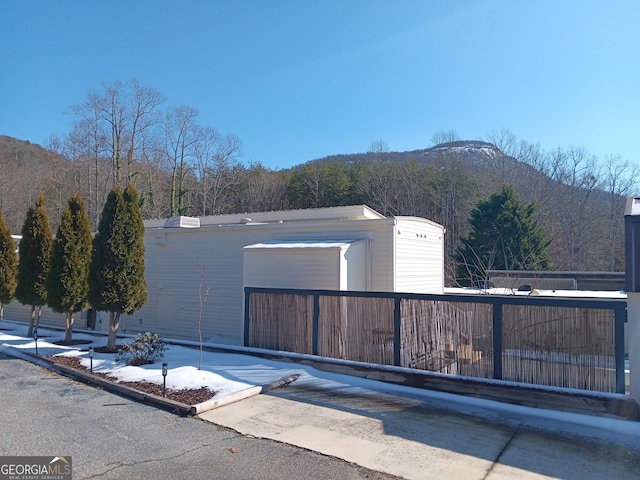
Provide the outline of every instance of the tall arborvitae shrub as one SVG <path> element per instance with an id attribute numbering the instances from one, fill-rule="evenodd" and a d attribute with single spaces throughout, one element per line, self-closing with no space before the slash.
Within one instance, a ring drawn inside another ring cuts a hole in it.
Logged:
<path id="1" fill-rule="evenodd" d="M 16 246 L 10 231 L 5 222 L 0 211 L 0 321 L 3 317 L 3 307 L 14 299 L 15 290 L 17 281 L 17 263 Z"/>
<path id="2" fill-rule="evenodd" d="M 51 227 L 44 207 L 45 203 L 44 197 L 40 196 L 36 202 L 35 208 L 29 207 L 21 233 L 22 237 L 19 243 L 19 254 L 17 283 L 15 295 L 19 302 L 25 305 L 32 305 L 28 332 L 28 336 L 32 336 L 34 327 L 38 326 L 41 313 L 41 307 L 46 304 L 47 294 L 46 285 L 50 262 L 50 254 L 53 240 Z"/>
<path id="3" fill-rule="evenodd" d="M 108 195 L 101 214 L 97 232 L 93 239 L 91 263 L 89 277 L 89 303 L 97 310 L 109 312 L 109 336 L 106 349 L 116 352 L 115 338 L 119 325 L 119 320 L 122 309 L 122 301 L 126 271 L 122 260 L 126 255 L 127 246 L 124 237 L 124 223 L 125 207 L 120 188 L 115 186 Z"/>
<path id="4" fill-rule="evenodd" d="M 108 195 L 100 220 L 97 233 L 93 241 L 92 257 L 89 280 L 89 302 L 95 309 L 109 312 L 109 335 L 106 348 L 110 351 L 116 351 L 116 337 L 122 313 L 129 314 L 133 313 L 146 303 L 146 283 L 144 279 L 144 267 L 143 226 L 139 209 L 137 193 L 133 187 L 128 187 L 124 196 L 120 188 L 115 187 Z"/>
<path id="5" fill-rule="evenodd" d="M 71 342 L 74 322 L 74 314 L 87 308 L 89 284 L 88 280 L 92 243 L 91 228 L 83 200 L 80 195 L 74 195 L 69 201 L 62 215 L 60 224 L 53 242 L 50 268 L 47 281 L 47 304 L 56 312 L 66 314 L 65 323 L 65 342 Z"/>
<path id="6" fill-rule="evenodd" d="M 128 243 L 127 254 L 128 265 L 127 268 L 127 297 L 125 307 L 122 313 L 131 314 L 138 310 L 146 304 L 147 300 L 147 285 L 145 277 L 145 258 L 144 235 L 144 225 L 140 208 L 140 200 L 139 195 L 134 185 L 129 184 L 123 194 L 123 199 L 125 203 L 127 213 L 125 217 L 125 237 Z"/>

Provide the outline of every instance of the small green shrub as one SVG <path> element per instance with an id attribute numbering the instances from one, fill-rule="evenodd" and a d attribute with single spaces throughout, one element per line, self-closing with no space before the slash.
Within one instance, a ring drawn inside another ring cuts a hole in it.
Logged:
<path id="1" fill-rule="evenodd" d="M 164 352 L 168 349 L 168 345 L 160 338 L 158 334 L 154 334 L 147 332 L 143 334 L 141 333 L 135 336 L 132 343 L 124 343 L 117 353 L 116 360 L 124 360 L 130 365 L 141 365 L 153 363 L 158 359 L 164 357 Z"/>

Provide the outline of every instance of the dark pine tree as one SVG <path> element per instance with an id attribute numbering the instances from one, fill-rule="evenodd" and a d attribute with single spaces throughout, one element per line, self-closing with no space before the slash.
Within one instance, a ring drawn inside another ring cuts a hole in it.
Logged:
<path id="1" fill-rule="evenodd" d="M 0 321 L 3 317 L 3 306 L 13 300 L 17 281 L 17 256 L 15 252 L 16 246 L 10 231 L 5 222 L 0 211 Z"/>
<path id="2" fill-rule="evenodd" d="M 15 296 L 20 303 L 32 306 L 28 331 L 28 336 L 33 336 L 33 328 L 38 326 L 41 314 L 41 307 L 46 304 L 47 294 L 46 284 L 50 261 L 50 254 L 53 240 L 50 223 L 44 207 L 45 203 L 44 197 L 40 196 L 36 202 L 36 208 L 29 207 L 21 233 L 22 237 L 19 244 L 19 255 L 17 281 Z"/>
<path id="3" fill-rule="evenodd" d="M 88 295 L 89 285 L 88 278 L 92 244 L 91 227 L 82 196 L 74 195 L 69 201 L 62 215 L 60 224 L 53 242 L 50 268 L 47 280 L 47 304 L 56 312 L 66 314 L 65 325 L 65 342 L 71 342 L 74 319 L 74 313 L 84 310 L 88 305 Z"/>
<path id="4" fill-rule="evenodd" d="M 455 257 L 457 268 L 457 280 L 460 285 L 465 286 L 487 283 L 486 270 L 492 269 L 501 270 L 546 270 L 550 268 L 550 260 L 548 249 L 551 242 L 535 219 L 535 204 L 525 204 L 519 199 L 511 185 L 504 185 L 500 191 L 493 194 L 486 200 L 481 202 L 471 211 L 470 218 L 471 231 L 466 238 L 461 239 L 461 246 L 457 249 Z"/>

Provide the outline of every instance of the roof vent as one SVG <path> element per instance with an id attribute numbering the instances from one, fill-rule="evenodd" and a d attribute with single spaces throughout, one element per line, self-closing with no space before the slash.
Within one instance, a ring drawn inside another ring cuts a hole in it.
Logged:
<path id="1" fill-rule="evenodd" d="M 200 219 L 196 217 L 174 216 L 167 219 L 164 225 L 165 228 L 200 228 Z"/>

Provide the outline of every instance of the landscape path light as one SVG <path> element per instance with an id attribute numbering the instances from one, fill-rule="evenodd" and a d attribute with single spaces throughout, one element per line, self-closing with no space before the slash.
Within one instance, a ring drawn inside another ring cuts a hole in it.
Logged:
<path id="1" fill-rule="evenodd" d="M 38 336 L 37 327 L 35 327 L 33 331 L 33 336 L 35 343 L 35 352 L 37 356 L 38 354 L 38 345 L 37 340 L 38 342 Z"/>
<path id="2" fill-rule="evenodd" d="M 168 371 L 168 366 L 167 362 L 163 362 L 162 365 L 163 385 L 163 396 L 166 396 L 166 378 Z"/>
<path id="3" fill-rule="evenodd" d="M 90 373 L 93 373 L 93 364 L 94 352 L 94 348 L 92 347 L 89 348 L 90 367 Z"/>

